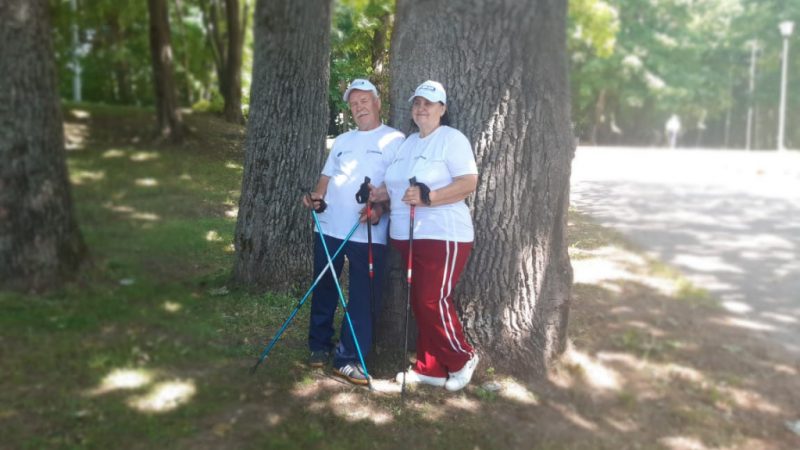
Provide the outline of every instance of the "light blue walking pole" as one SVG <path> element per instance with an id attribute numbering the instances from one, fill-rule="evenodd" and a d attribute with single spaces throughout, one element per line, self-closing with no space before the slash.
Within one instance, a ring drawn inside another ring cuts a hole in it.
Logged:
<path id="1" fill-rule="evenodd" d="M 255 373 L 259 365 L 265 360 L 272 349 L 312 292 L 323 277 L 327 273 L 328 269 L 332 269 L 332 263 L 329 257 L 329 262 L 319 274 L 311 286 L 298 303 L 295 308 L 268 345 L 264 350 L 256 363 L 251 369 L 251 374 Z M 333 259 L 342 251 L 345 245 L 361 223 L 357 220 L 335 253 Z"/>
<path id="2" fill-rule="evenodd" d="M 371 382 L 371 378 L 368 373 L 367 369 L 350 316 L 347 307 L 347 302 L 346 302 L 337 277 L 333 276 L 338 293 L 340 301 L 344 310 L 345 317 L 348 323 L 358 355 L 366 377 L 370 391 L 374 390 Z M 314 220 L 327 258 L 328 258 L 329 266 L 334 266 L 325 241 L 323 231 L 316 212 L 313 208 L 312 211 L 312 215 Z"/>

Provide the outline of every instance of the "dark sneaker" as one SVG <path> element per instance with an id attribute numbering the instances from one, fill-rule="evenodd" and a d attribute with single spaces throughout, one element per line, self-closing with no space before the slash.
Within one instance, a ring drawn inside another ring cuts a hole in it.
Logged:
<path id="1" fill-rule="evenodd" d="M 323 350 L 318 350 L 316 351 L 312 351 L 308 359 L 308 365 L 313 368 L 320 368 L 325 366 L 328 362 L 330 358 L 330 352 Z"/>
<path id="2" fill-rule="evenodd" d="M 350 363 L 343 366 L 333 369 L 333 374 L 342 378 L 356 385 L 366 385 L 370 383 L 360 366 L 354 363 Z"/>

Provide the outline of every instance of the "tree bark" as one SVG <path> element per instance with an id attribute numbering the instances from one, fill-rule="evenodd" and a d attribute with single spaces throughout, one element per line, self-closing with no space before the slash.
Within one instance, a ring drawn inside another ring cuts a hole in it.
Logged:
<path id="1" fill-rule="evenodd" d="M 327 127 L 331 7 L 328 1 L 309 3 L 290 0 L 259 0 L 256 5 L 254 59 L 250 117 L 248 121 L 245 162 L 239 212 L 234 240 L 236 251 L 233 280 L 250 288 L 268 288 L 282 292 L 294 286 L 297 281 L 309 278 L 311 265 L 311 226 L 309 212 L 300 205 L 300 196 L 314 187 L 319 176 L 325 154 L 325 134 Z"/>
<path id="2" fill-rule="evenodd" d="M 157 114 L 158 120 L 158 133 L 160 137 L 178 143 L 182 142 L 184 133 L 182 117 L 178 106 L 172 65 L 173 55 L 171 43 L 167 5 L 165 0 L 148 0 L 150 28 L 150 43 Z"/>
<path id="3" fill-rule="evenodd" d="M 226 53 L 227 57 L 225 63 L 225 78 L 226 82 L 224 88 L 223 96 L 225 100 L 224 112 L 224 116 L 227 121 L 235 123 L 243 123 L 244 120 L 241 109 L 241 81 L 242 49 L 243 39 L 239 4 L 239 0 L 226 0 L 227 32 L 227 38 L 228 48 Z"/>
<path id="4" fill-rule="evenodd" d="M 464 132 L 472 143 L 479 170 L 479 185 L 470 201 L 476 233 L 473 253 L 456 291 L 466 333 L 483 357 L 482 365 L 526 378 L 543 374 L 551 361 L 565 347 L 572 277 L 565 236 L 568 205 L 570 168 L 575 149 L 570 126 L 566 47 L 566 0 L 504 0 L 492 1 L 398 0 L 391 56 L 393 98 L 406 99 L 420 82 L 430 78 L 442 82 L 448 92 L 448 108 L 454 126 Z M 388 306 L 378 327 L 381 347 L 402 345 L 402 323 L 397 312 L 406 301 L 401 271 L 395 258 L 384 300 Z M 410 103 L 400 100 L 392 105 L 392 123 L 404 129 L 410 121 Z"/>
<path id="5" fill-rule="evenodd" d="M 0 4 L 0 89 L 0 289 L 43 290 L 57 286 L 75 273 L 87 252 L 74 217 L 65 158 L 62 118 L 57 88 L 55 65 L 48 11 L 48 2 L 44 0 L 6 0 Z"/>

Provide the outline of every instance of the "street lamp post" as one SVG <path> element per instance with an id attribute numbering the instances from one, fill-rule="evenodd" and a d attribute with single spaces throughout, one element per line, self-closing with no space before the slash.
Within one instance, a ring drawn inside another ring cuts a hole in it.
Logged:
<path id="1" fill-rule="evenodd" d="M 749 81 L 748 108 L 747 112 L 746 145 L 746 150 L 750 150 L 752 146 L 752 136 L 753 110 L 755 79 L 756 61 L 758 49 L 758 43 L 756 40 L 747 41 L 751 51 Z"/>
<path id="2" fill-rule="evenodd" d="M 787 74 L 789 50 L 789 38 L 792 34 L 794 29 L 794 22 L 786 20 L 780 23 L 779 27 L 783 40 L 782 74 L 781 79 L 780 105 L 779 110 L 779 123 L 777 141 L 777 146 L 779 151 L 785 151 L 785 143 L 784 139 L 785 131 L 786 89 L 787 91 Z"/>

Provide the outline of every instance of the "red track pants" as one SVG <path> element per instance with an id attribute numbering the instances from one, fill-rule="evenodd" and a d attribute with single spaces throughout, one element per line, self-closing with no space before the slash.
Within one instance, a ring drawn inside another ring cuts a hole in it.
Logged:
<path id="1" fill-rule="evenodd" d="M 466 340 L 455 307 L 452 294 L 472 248 L 472 243 L 456 242 L 426 239 L 415 239 L 413 243 L 413 264 L 411 304 L 418 327 L 418 334 L 416 347 L 417 357 L 415 372 L 436 377 L 446 377 L 448 373 L 460 370 L 472 356 L 473 348 Z M 409 241 L 392 239 L 391 244 L 400 251 L 404 262 L 408 260 Z"/>

